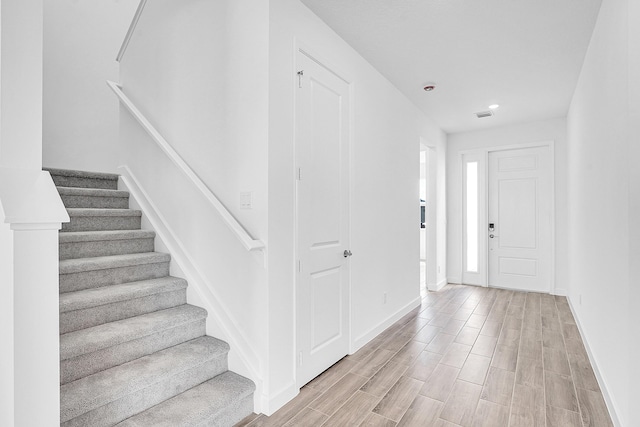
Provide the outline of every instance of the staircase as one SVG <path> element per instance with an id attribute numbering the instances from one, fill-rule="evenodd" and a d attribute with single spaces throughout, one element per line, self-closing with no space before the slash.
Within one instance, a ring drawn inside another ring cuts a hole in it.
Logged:
<path id="1" fill-rule="evenodd" d="M 186 281 L 169 275 L 170 255 L 154 252 L 154 232 L 141 229 L 141 212 L 129 209 L 129 193 L 117 190 L 118 175 L 53 169 L 47 169 L 51 174 L 71 219 L 60 231 L 60 318 L 61 426 L 115 426 L 128 427 L 151 426 L 231 426 L 252 413 L 255 386 L 251 381 L 227 370 L 228 343 L 205 335 L 206 310 L 186 303 Z"/>

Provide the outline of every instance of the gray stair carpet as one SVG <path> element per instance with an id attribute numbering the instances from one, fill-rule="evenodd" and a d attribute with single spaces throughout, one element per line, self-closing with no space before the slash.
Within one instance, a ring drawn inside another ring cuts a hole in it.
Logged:
<path id="1" fill-rule="evenodd" d="M 126 209 L 129 205 L 129 196 L 128 192 L 109 189 L 77 188 L 72 187 L 58 187 L 58 191 L 66 208 L 113 208 Z"/>
<path id="2" fill-rule="evenodd" d="M 228 344 L 205 334 L 207 310 L 187 304 L 186 295 L 187 281 L 169 275 L 170 254 L 154 252 L 155 232 L 141 229 L 141 212 L 129 209 L 129 193 L 117 190 L 118 175 L 46 168 L 51 175 L 72 220 L 59 232 L 60 314 L 61 426 L 119 426 L 123 427 L 164 426 L 232 426 L 252 413 L 255 385 L 249 380 L 227 370 Z"/>
<path id="3" fill-rule="evenodd" d="M 59 260 L 124 254 L 143 253 L 153 251 L 155 234 L 153 231 L 141 230 L 111 230 L 107 231 L 84 231 L 60 233 L 59 240 Z"/>

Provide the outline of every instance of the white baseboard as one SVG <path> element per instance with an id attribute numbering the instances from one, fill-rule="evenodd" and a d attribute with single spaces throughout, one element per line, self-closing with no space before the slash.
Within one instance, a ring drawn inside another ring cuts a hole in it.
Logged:
<path id="1" fill-rule="evenodd" d="M 448 277 L 447 279 L 448 283 L 457 284 L 462 284 L 462 279 L 459 277 Z"/>
<path id="2" fill-rule="evenodd" d="M 266 395 L 262 395 L 262 415 L 270 416 L 298 395 L 300 390 L 299 389 L 294 382 L 292 382 L 270 397 Z M 254 412 L 259 413 L 255 409 Z"/>
<path id="3" fill-rule="evenodd" d="M 427 289 L 431 290 L 429 291 L 437 292 L 446 286 L 450 282 L 446 279 L 443 279 L 437 283 L 427 286 Z"/>
<path id="4" fill-rule="evenodd" d="M 616 411 L 615 406 L 606 385 L 606 383 L 596 363 L 588 341 L 572 303 L 571 298 L 567 297 L 567 300 L 578 329 L 583 342 L 591 365 L 593 369 L 610 415 L 614 426 L 618 427 L 622 427 L 622 425 Z"/>
<path id="5" fill-rule="evenodd" d="M 400 309 L 366 332 L 355 339 L 351 344 L 351 350 L 350 354 L 354 353 L 398 320 L 417 307 L 421 304 L 421 298 L 418 297 Z"/>
<path id="6" fill-rule="evenodd" d="M 567 297 L 568 295 L 568 290 L 563 288 L 555 288 L 549 293 L 552 295 L 560 296 L 564 296 Z"/>

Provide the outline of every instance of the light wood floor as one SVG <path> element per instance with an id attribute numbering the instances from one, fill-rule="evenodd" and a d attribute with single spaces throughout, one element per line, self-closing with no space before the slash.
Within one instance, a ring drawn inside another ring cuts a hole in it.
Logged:
<path id="1" fill-rule="evenodd" d="M 238 426 L 397 426 L 514 426 L 608 427 L 612 423 L 566 298 L 488 288 L 448 285 L 441 292 L 425 294 L 421 306 L 397 322 L 353 355 L 347 356 L 302 388 L 298 396 L 270 417 L 253 415 L 242 421 Z"/>

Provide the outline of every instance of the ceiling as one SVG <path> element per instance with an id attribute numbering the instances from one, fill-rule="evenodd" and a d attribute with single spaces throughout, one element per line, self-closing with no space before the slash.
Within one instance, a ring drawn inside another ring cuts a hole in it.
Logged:
<path id="1" fill-rule="evenodd" d="M 602 0 L 301 0 L 443 129 L 447 134 L 510 124 L 566 116 Z M 500 104 L 493 117 L 478 119 L 474 113 L 487 110 L 490 104 Z M 426 93 L 422 88 L 428 83 L 436 83 L 436 90 Z"/>

